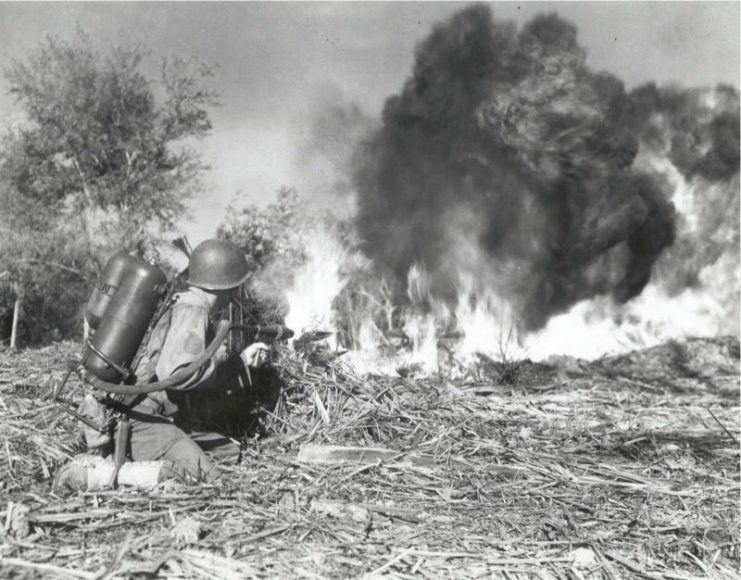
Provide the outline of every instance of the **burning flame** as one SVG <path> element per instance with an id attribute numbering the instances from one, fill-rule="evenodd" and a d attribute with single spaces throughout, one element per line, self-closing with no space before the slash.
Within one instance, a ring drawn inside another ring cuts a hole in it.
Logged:
<path id="1" fill-rule="evenodd" d="M 297 331 L 337 330 L 332 346 L 352 349 L 343 358 L 359 372 L 391 372 L 403 366 L 447 374 L 476 364 L 480 354 L 496 360 L 529 358 L 540 360 L 556 355 L 594 358 L 690 336 L 739 334 L 739 264 L 738 92 L 731 88 L 681 90 L 648 85 L 627 93 L 618 78 L 588 70 L 575 27 L 554 15 L 537 17 L 516 33 L 492 20 L 489 8 L 475 5 L 437 27 L 418 49 L 412 76 L 399 93 L 387 101 L 381 127 L 363 144 L 352 182 L 358 197 L 354 226 L 376 266 L 330 228 L 312 230 L 304 239 L 305 260 L 285 298 L 290 308 L 285 322 Z M 381 272 L 391 272 L 400 286 L 406 269 L 406 291 L 385 292 L 377 282 Z"/>
<path id="2" fill-rule="evenodd" d="M 527 354 L 536 360 L 543 359 L 553 354 L 562 354 L 591 359 L 607 354 L 616 354 L 639 348 L 654 346 L 671 339 L 739 333 L 739 289 L 741 285 L 737 236 L 732 220 L 714 231 L 700 232 L 698 205 L 718 197 L 723 193 L 713 190 L 725 189 L 731 192 L 739 187 L 737 178 L 731 182 L 709 184 L 700 179 L 688 181 L 667 158 L 647 154 L 640 161 L 666 177 L 673 188 L 672 201 L 679 215 L 678 240 L 694 244 L 710 243 L 710 238 L 727 247 L 716 260 L 701 267 L 697 284 L 673 293 L 666 275 L 674 269 L 675 257 L 671 248 L 658 262 L 655 278 L 638 297 L 623 305 L 617 305 L 603 297 L 576 304 L 569 312 L 552 317 L 544 329 L 528 339 Z M 738 208 L 731 207 L 730 211 L 737 212 Z"/>
<path id="3" fill-rule="evenodd" d="M 349 253 L 331 233 L 323 230 L 315 229 L 306 233 L 304 250 L 306 258 L 304 263 L 294 274 L 293 284 L 286 294 L 286 298 L 289 308 L 285 323 L 299 334 L 315 329 L 324 329 L 333 328 L 335 321 L 335 312 L 332 307 L 334 300 L 349 281 L 340 274 L 343 266 L 348 263 L 351 257 Z"/>
<path id="4" fill-rule="evenodd" d="M 638 297 L 624 304 L 617 304 L 605 296 L 579 302 L 568 311 L 552 317 L 542 330 L 530 333 L 519 333 L 512 307 L 491 288 L 482 285 L 473 272 L 458 271 L 458 299 L 454 311 L 433 295 L 425 269 L 416 263 L 407 274 L 408 303 L 399 319 L 400 330 L 404 340 L 401 349 L 380 329 L 390 321 L 379 321 L 370 311 L 353 313 L 360 320 L 352 337 L 354 346 L 344 359 L 360 373 L 393 373 L 397 368 L 413 366 L 426 373 L 435 373 L 452 361 L 462 367 L 474 364 L 479 353 L 496 360 L 523 358 L 542 360 L 554 355 L 567 355 L 589 359 L 655 345 L 675 338 L 739 333 L 739 290 L 741 278 L 733 219 L 711 231 L 703 231 L 699 209 L 703 200 L 722 198 L 725 189 L 738 187 L 738 178 L 728 183 L 707 183 L 701 179 L 687 180 L 666 157 L 652 153 L 642 154 L 640 163 L 665 176 L 673 191 L 672 201 L 679 215 L 678 239 L 700 244 L 707 235 L 724 248 L 714 260 L 701 267 L 696 284 L 677 290 L 671 287 L 670 275 L 678 258 L 671 248 L 660 260 L 653 280 Z M 337 235 L 327 230 L 314 230 L 305 239 L 306 262 L 295 274 L 294 282 L 286 296 L 290 308 L 285 322 L 300 333 L 314 329 L 335 329 L 338 317 L 336 300 L 351 280 L 350 272 L 357 272 L 359 263 L 368 270 L 372 265 L 356 252 L 347 249 Z M 336 337 L 329 347 L 340 347 Z"/>

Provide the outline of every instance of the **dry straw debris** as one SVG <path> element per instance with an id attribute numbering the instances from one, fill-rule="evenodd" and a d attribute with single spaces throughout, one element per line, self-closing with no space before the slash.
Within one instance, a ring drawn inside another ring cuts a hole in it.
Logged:
<path id="1" fill-rule="evenodd" d="M 9 578 L 348 578 L 658 578 L 668 580 L 739 577 L 739 341 L 726 338 L 684 341 L 590 363 L 556 358 L 549 365 L 519 362 L 515 381 L 508 370 L 483 359 L 478 367 L 456 377 L 357 377 L 339 359 L 316 367 L 281 349 L 276 364 L 286 384 L 276 406 L 263 414 L 261 436 L 247 439 L 241 465 L 223 467 L 222 482 L 193 489 L 169 482 L 148 493 L 120 489 L 59 497 L 49 491 L 54 471 L 81 449 L 76 424 L 46 398 L 69 358 L 79 352 L 74 344 L 0 355 L 0 489 L 2 493 L 0 575 Z"/>

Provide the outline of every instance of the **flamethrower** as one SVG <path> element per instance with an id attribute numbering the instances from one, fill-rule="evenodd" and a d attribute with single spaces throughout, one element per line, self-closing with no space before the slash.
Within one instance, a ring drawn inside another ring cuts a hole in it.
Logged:
<path id="1" fill-rule="evenodd" d="M 410 346 L 412 343 L 410 336 L 400 329 L 389 329 L 383 333 L 386 338 L 397 339 L 401 341 L 401 346 Z M 456 330 L 449 330 L 447 331 L 439 331 L 435 333 L 435 336 L 438 341 L 453 340 L 460 340 L 464 338 L 466 334 L 462 331 Z"/>
<path id="2" fill-rule="evenodd" d="M 268 326 L 256 325 L 232 324 L 229 331 L 242 332 L 247 341 L 251 342 L 263 342 L 269 344 L 278 341 L 291 339 L 294 335 L 294 331 L 282 325 L 266 325 Z"/>

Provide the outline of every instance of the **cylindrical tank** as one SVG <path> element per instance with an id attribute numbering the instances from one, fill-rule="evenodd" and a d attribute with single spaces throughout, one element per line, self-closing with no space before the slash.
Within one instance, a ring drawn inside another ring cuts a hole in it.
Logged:
<path id="1" fill-rule="evenodd" d="M 120 367 L 127 368 L 131 363 L 150 324 L 167 281 L 165 274 L 157 267 L 137 258 L 129 256 L 134 261 L 127 261 L 122 278 L 105 311 L 91 340 L 92 348 L 88 347 L 83 360 L 83 366 L 90 372 L 102 380 L 115 383 L 121 382 L 123 377 L 109 361 Z M 104 356 L 99 356 L 95 351 Z"/>
<path id="2" fill-rule="evenodd" d="M 119 252 L 109 259 L 100 275 L 89 300 L 85 313 L 86 319 L 92 330 L 97 329 L 118 287 L 128 271 L 136 269 L 139 260 L 125 252 Z"/>

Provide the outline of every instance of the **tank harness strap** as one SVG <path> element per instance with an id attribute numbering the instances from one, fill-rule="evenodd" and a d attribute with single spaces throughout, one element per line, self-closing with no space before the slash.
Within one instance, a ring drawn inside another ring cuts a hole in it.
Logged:
<path id="1" fill-rule="evenodd" d="M 143 339 L 140 348 L 135 357 L 132 366 L 135 372 L 139 371 L 142 360 L 149 355 L 151 350 L 161 351 L 162 344 L 157 345 L 153 345 L 152 341 L 155 337 L 160 338 L 163 343 L 169 329 L 171 322 L 172 309 L 179 298 L 179 294 L 174 294 L 171 288 L 167 294 L 161 308 L 156 312 L 152 322 Z M 149 376 L 138 376 L 137 381 L 149 382 L 154 378 L 155 374 L 153 370 L 157 363 L 157 359 L 149 359 L 148 366 Z M 160 333 L 155 333 L 162 321 L 167 327 Z"/>

